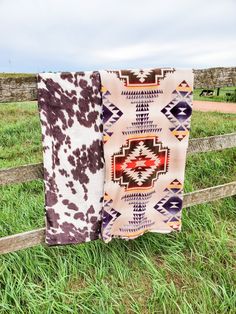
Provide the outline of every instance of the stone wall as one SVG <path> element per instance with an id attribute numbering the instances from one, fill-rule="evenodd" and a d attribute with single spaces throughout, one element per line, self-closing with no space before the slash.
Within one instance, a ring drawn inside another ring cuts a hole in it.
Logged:
<path id="1" fill-rule="evenodd" d="M 28 77 L 0 77 L 0 102 L 22 101 L 32 100 L 36 100 L 37 98 L 36 77 L 37 76 L 30 76 Z"/>
<path id="2" fill-rule="evenodd" d="M 36 100 L 37 96 L 36 75 L 21 77 L 16 76 L 10 77 L 0 77 L 0 102 L 21 101 Z M 221 67 L 216 68 L 202 69 L 194 69 L 194 88 L 209 88 L 229 86 L 236 86 L 236 67 L 227 67 L 229 68 Z"/>
<path id="3" fill-rule="evenodd" d="M 212 88 L 217 87 L 232 86 L 236 86 L 236 67 L 216 67 L 218 68 L 199 69 L 195 69 L 194 72 L 194 88 Z"/>

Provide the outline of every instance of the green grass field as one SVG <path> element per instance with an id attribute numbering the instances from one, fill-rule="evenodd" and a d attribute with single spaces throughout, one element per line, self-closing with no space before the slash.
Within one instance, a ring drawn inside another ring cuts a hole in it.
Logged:
<path id="1" fill-rule="evenodd" d="M 223 102 L 227 102 L 227 98 L 226 93 L 229 93 L 234 94 L 234 91 L 236 91 L 236 87 L 224 87 L 220 89 L 219 96 L 217 96 L 216 91 L 216 87 L 214 90 L 213 88 L 214 92 L 213 96 L 199 96 L 201 92 L 204 89 L 194 89 L 193 95 L 193 99 L 195 100 L 208 101 Z M 229 101 L 230 102 L 235 103 L 236 101 L 235 96 L 234 99 Z"/>
<path id="2" fill-rule="evenodd" d="M 0 256 L 0 313 L 92 313 L 96 314 L 131 313 L 199 313 L 235 313 L 236 305 L 236 285 L 235 262 L 236 256 L 235 225 L 236 197 L 230 197 L 218 201 L 196 206 L 183 210 L 183 225 L 182 232 L 165 235 L 150 233 L 131 241 L 113 240 L 108 245 L 99 240 L 84 244 L 49 248 L 40 246 Z M 41 137 L 39 120 L 36 103 L 0 104 L 0 167 L 4 168 L 42 161 Z M 0 196 L 0 236 L 10 235 L 44 226 L 44 213 L 43 204 L 44 198 L 42 181 L 38 180 L 32 182 L 1 187 Z M 186 169 L 185 192 L 225 183 L 236 180 L 236 148 L 222 151 L 198 154 L 188 157 Z M 236 115 L 193 112 L 191 138 L 236 132 Z"/>

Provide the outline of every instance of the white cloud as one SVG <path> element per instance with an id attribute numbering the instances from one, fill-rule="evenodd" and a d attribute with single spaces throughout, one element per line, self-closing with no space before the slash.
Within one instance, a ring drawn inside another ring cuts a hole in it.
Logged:
<path id="1" fill-rule="evenodd" d="M 173 0 L 98 0 L 4 0 L 0 0 L 0 71 L 29 71 L 34 72 L 52 70 L 96 69 L 101 68 L 164 66 L 203 67 L 235 65 L 236 61 L 235 49 L 236 45 L 235 31 L 236 25 L 235 14 L 236 4 L 235 0 Z"/>

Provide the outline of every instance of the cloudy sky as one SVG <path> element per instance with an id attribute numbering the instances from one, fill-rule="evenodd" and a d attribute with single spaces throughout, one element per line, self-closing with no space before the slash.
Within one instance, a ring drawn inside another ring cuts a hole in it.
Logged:
<path id="1" fill-rule="evenodd" d="M 200 68 L 219 66 L 236 66 L 236 0 L 93 0 L 0 0 L 0 72 L 30 72 L 53 71 L 68 71 L 140 67 L 138 68 L 165 66 Z"/>

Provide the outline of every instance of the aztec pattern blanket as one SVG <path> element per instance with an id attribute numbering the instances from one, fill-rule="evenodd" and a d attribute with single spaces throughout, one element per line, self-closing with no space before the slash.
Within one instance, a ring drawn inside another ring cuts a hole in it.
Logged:
<path id="1" fill-rule="evenodd" d="M 38 105 L 42 131 L 44 174 L 46 229 L 46 243 L 50 245 L 76 243 L 90 241 L 98 238 L 100 234 L 101 216 L 103 197 L 104 167 L 102 139 L 102 114 L 100 86 L 100 77 L 98 72 L 74 72 L 72 73 L 42 73 L 38 75 Z"/>
<path id="2" fill-rule="evenodd" d="M 109 242 L 114 237 L 126 239 L 133 239 L 148 231 L 164 233 L 181 230 L 181 218 L 185 165 L 192 109 L 192 97 L 193 79 L 192 70 L 162 69 L 147 69 L 147 70 L 101 71 L 104 135 L 105 178 L 103 215 L 102 220 L 102 237 L 105 242 Z"/>
<path id="3" fill-rule="evenodd" d="M 92 72 L 44 73 L 38 75 L 38 98 L 43 144 L 46 227 L 46 243 L 52 245 L 84 242 L 101 238 L 107 243 L 114 237 L 125 239 L 133 239 L 148 231 L 164 233 L 181 230 L 181 221 L 184 175 L 192 109 L 193 70 L 167 68 L 121 70 Z"/>

